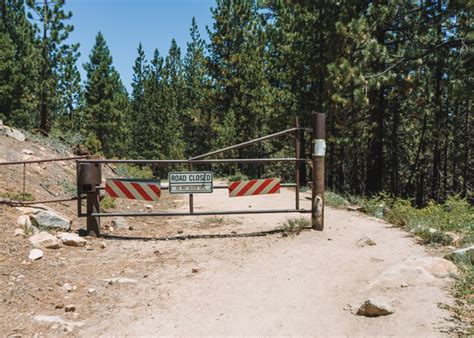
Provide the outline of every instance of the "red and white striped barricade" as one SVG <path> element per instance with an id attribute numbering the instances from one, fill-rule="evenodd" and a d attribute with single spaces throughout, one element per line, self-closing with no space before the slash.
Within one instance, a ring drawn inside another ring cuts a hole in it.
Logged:
<path id="1" fill-rule="evenodd" d="M 161 195 L 161 188 L 159 180 L 149 179 L 106 179 L 105 195 L 114 198 L 134 199 L 139 200 L 154 201 L 158 201 Z"/>
<path id="2" fill-rule="evenodd" d="M 230 183 L 228 188 L 229 192 L 229 197 L 235 197 L 250 196 L 268 194 L 274 194 L 280 192 L 280 178 L 269 178 L 265 179 L 256 179 L 244 181 L 236 181 Z"/>

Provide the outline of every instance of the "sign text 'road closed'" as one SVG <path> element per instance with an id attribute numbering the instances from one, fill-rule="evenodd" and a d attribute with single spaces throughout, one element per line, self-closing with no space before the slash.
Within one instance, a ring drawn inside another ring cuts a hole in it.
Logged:
<path id="1" fill-rule="evenodd" d="M 208 171 L 195 171 L 191 172 L 171 172 L 168 174 L 169 184 L 169 192 L 172 194 L 183 194 L 206 193 L 212 193 L 213 189 L 213 173 Z"/>

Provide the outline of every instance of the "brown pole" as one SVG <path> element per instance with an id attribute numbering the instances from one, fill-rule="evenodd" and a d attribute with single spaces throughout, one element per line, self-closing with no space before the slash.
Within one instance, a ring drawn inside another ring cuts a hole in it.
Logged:
<path id="1" fill-rule="evenodd" d="M 193 194 L 189 194 L 189 211 L 191 215 L 194 211 L 194 203 Z M 192 171 L 193 166 L 192 165 L 190 162 L 189 166 L 189 170 Z"/>
<path id="2" fill-rule="evenodd" d="M 295 163 L 295 182 L 296 186 L 295 191 L 295 208 L 298 210 L 300 207 L 299 199 L 300 187 L 300 164 L 297 160 Z M 295 157 L 298 161 L 300 158 L 300 141 L 299 122 L 299 118 L 295 116 L 295 128 L 297 128 L 296 132 L 295 133 Z"/>
<path id="3" fill-rule="evenodd" d="M 26 188 L 26 165 L 24 162 L 23 167 L 23 196 L 25 196 Z"/>
<path id="4" fill-rule="evenodd" d="M 313 183 L 312 190 L 312 205 L 311 209 L 312 219 L 312 229 L 322 231 L 324 228 L 324 201 L 325 179 L 325 114 L 321 113 L 312 113 L 312 120 L 313 135 L 312 146 L 312 179 Z"/>
<path id="5" fill-rule="evenodd" d="M 91 214 L 96 213 L 100 213 L 100 205 L 99 192 L 97 189 L 95 192 L 87 193 L 87 235 L 90 236 L 100 237 L 100 218 L 95 216 L 91 216 Z"/>

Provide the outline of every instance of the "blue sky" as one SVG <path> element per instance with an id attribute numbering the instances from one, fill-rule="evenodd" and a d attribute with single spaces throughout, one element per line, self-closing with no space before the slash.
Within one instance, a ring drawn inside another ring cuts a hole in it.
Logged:
<path id="1" fill-rule="evenodd" d="M 189 30 L 193 16 L 195 15 L 202 37 L 207 39 L 206 25 L 212 28 L 212 18 L 210 8 L 215 5 L 215 0 L 66 0 L 65 9 L 73 12 L 71 23 L 76 27 L 70 35 L 70 42 L 79 42 L 81 55 L 78 64 L 82 79 L 85 80 L 85 73 L 82 65 L 87 61 L 97 33 L 100 30 L 104 35 L 113 57 L 113 63 L 120 75 L 125 86 L 129 90 L 133 72 L 132 67 L 137 54 L 137 48 L 140 41 L 143 45 L 147 58 L 151 57 L 156 47 L 162 56 L 167 54 L 172 38 L 175 38 L 183 55 L 186 50 L 186 44 L 189 40 Z"/>

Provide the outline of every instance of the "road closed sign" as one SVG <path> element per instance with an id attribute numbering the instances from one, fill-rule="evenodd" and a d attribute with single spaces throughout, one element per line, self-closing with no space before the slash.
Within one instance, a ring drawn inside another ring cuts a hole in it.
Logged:
<path id="1" fill-rule="evenodd" d="M 169 184 L 169 192 L 172 194 L 184 194 L 207 193 L 212 193 L 213 189 L 213 173 L 208 171 L 195 171 L 191 172 L 171 172 L 168 174 Z"/>

